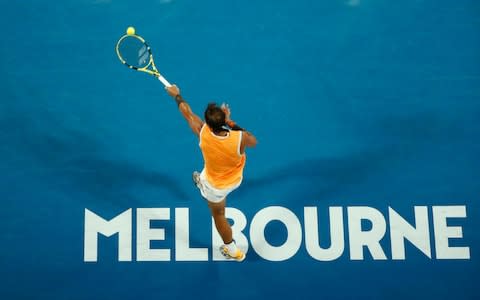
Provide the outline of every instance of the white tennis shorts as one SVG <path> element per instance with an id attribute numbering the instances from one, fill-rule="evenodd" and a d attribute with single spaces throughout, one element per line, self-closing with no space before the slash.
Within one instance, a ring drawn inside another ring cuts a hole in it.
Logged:
<path id="1" fill-rule="evenodd" d="M 201 184 L 199 188 L 202 196 L 207 200 L 214 203 L 218 203 L 225 199 L 227 196 L 229 194 L 236 189 L 241 185 L 242 180 L 241 179 L 239 183 L 232 187 L 221 189 L 216 188 L 211 185 L 208 181 L 205 174 L 205 170 L 202 170 L 201 174 L 200 172 L 200 182 Z"/>

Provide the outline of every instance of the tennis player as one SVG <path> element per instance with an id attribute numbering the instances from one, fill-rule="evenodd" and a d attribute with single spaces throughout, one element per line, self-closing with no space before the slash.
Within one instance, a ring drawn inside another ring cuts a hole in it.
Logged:
<path id="1" fill-rule="evenodd" d="M 188 104 L 182 97 L 179 88 L 175 85 L 166 88 L 169 95 L 174 98 L 180 111 L 194 133 L 200 139 L 199 143 L 204 160 L 204 169 L 200 172 L 193 172 L 193 179 L 201 194 L 207 201 L 217 229 L 224 243 L 219 249 L 225 257 L 241 261 L 245 260 L 245 253 L 237 247 L 232 235 L 232 229 L 225 216 L 226 196 L 240 186 L 243 176 L 243 171 L 246 159 L 245 148 L 256 146 L 257 141 L 254 135 L 235 124 L 230 117 L 230 108 L 226 105 L 218 106 L 214 103 L 209 103 L 205 111 L 205 122 L 193 112 Z"/>

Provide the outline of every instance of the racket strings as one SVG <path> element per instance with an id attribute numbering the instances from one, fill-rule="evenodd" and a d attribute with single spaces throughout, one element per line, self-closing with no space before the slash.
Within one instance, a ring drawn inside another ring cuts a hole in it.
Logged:
<path id="1" fill-rule="evenodd" d="M 145 64 L 149 61 L 150 55 L 150 54 L 148 50 L 148 46 L 146 45 L 145 45 L 139 50 L 138 55 L 139 59 L 138 60 L 138 65 L 147 65 Z"/>
<path id="2" fill-rule="evenodd" d="M 137 38 L 133 36 L 129 36 L 124 38 L 119 42 L 118 49 L 118 53 L 126 64 L 133 67 L 138 68 L 144 68 L 148 66 L 150 62 L 150 50 L 148 46 L 144 42 Z"/>

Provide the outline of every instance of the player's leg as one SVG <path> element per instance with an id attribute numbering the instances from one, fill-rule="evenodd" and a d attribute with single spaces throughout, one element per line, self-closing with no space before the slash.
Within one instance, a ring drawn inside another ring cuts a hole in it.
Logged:
<path id="1" fill-rule="evenodd" d="M 229 224 L 227 219 L 225 216 L 225 206 L 226 198 L 221 201 L 216 203 L 208 201 L 208 206 L 212 215 L 214 223 L 215 221 L 215 226 L 222 239 L 225 244 L 231 243 L 233 239 L 232 234 L 232 229 Z"/>
<path id="2" fill-rule="evenodd" d="M 232 258 L 238 261 L 243 261 L 245 258 L 245 254 L 239 249 L 237 247 L 233 239 L 231 227 L 225 215 L 225 207 L 226 199 L 224 199 L 220 202 L 212 202 L 208 201 L 208 204 L 211 211 L 212 216 L 214 220 L 216 228 L 222 239 L 224 243 L 220 248 L 221 253 L 228 258 Z"/>
<path id="3" fill-rule="evenodd" d="M 217 203 L 212 202 L 208 201 L 209 209 L 210 207 L 211 214 L 214 220 L 216 228 L 222 239 L 225 244 L 231 243 L 233 239 L 232 234 L 232 229 L 225 216 L 225 207 L 226 199 L 224 199 Z"/>
<path id="4" fill-rule="evenodd" d="M 245 255 L 241 250 L 237 248 L 234 240 L 231 227 L 225 215 L 226 195 L 239 186 L 229 189 L 216 189 L 210 185 L 206 179 L 203 170 L 202 173 L 194 172 L 192 177 L 195 184 L 200 191 L 202 196 L 206 199 L 212 216 L 214 220 L 215 226 L 224 243 L 220 248 L 221 253 L 226 257 L 236 259 L 234 260 L 241 261 L 245 259 Z"/>

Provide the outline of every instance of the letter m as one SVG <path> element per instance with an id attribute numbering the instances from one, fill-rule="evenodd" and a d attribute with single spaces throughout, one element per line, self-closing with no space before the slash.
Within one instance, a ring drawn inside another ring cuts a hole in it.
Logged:
<path id="1" fill-rule="evenodd" d="M 112 219 L 108 221 L 87 209 L 85 209 L 85 221 L 84 244 L 84 262 L 96 262 L 98 254 L 98 232 L 107 237 L 109 237 L 117 233 L 118 233 L 118 261 L 132 261 L 132 213 L 130 208 Z"/>

